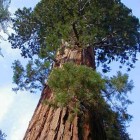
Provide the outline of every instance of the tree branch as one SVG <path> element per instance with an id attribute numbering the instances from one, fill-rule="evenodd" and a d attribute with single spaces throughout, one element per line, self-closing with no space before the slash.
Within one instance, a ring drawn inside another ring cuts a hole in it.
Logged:
<path id="1" fill-rule="evenodd" d="M 77 39 L 78 42 L 79 40 L 79 35 L 76 28 L 76 22 L 73 22 L 72 25 L 75 36 Z"/>

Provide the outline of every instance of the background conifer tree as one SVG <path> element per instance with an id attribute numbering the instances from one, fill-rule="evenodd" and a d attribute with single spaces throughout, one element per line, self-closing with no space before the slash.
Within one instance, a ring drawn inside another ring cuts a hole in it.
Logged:
<path id="1" fill-rule="evenodd" d="M 10 2 L 10 0 L 0 0 L 0 32 L 3 31 L 6 33 L 9 33 L 7 31 L 8 23 L 10 20 L 10 14 L 8 10 Z M 1 39 L 4 40 L 4 38 L 0 35 L 0 41 Z M 3 56 L 1 52 L 1 47 L 0 50 L 0 55 Z"/>
<path id="2" fill-rule="evenodd" d="M 8 23 L 10 19 L 10 14 L 8 10 L 10 2 L 10 0 L 0 0 L 0 32 L 2 30 L 7 33 L 7 29 Z"/>

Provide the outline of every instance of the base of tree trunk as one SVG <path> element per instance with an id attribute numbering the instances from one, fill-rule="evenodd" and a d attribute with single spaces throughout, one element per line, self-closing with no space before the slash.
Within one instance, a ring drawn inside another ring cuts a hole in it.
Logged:
<path id="1" fill-rule="evenodd" d="M 45 103 L 45 100 L 51 99 L 51 91 L 48 86 L 46 86 L 43 91 L 39 102 L 37 106 L 28 128 L 26 132 L 25 136 L 23 140 L 106 140 L 105 134 L 101 125 L 94 115 L 96 115 L 91 112 L 85 112 L 84 115 L 78 116 L 76 116 L 70 120 L 71 116 L 72 118 L 71 114 L 67 108 L 57 108 L 51 107 Z"/>

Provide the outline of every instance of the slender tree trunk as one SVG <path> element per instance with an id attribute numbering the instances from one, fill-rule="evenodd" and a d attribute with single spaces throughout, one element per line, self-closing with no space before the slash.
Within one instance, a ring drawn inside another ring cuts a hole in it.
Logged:
<path id="1" fill-rule="evenodd" d="M 46 104 L 45 105 L 45 100 L 50 100 L 53 98 L 53 94 L 47 85 L 43 88 L 42 94 L 40 100 L 37 106 L 33 116 L 30 122 L 24 138 L 24 140 L 106 140 L 106 136 L 103 127 L 103 123 L 102 121 L 94 111 L 93 112 L 86 110 L 83 115 L 79 116 L 76 116 L 70 121 L 71 114 L 67 108 L 55 108 L 51 107 Z M 92 48 L 88 48 L 83 50 L 81 49 L 76 48 L 70 49 L 63 46 L 62 46 L 61 50 L 57 52 L 56 58 L 56 62 L 53 67 L 61 67 L 63 63 L 70 61 L 72 61 L 79 65 L 85 64 L 90 67 L 93 67 L 95 70 L 95 62 Z"/>

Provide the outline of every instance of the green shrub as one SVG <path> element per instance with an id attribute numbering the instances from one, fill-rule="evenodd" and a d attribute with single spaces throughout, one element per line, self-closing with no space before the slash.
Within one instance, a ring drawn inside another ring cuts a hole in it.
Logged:
<path id="1" fill-rule="evenodd" d="M 74 113 L 78 113 L 82 103 L 86 104 L 88 106 L 93 106 L 91 105 L 97 106 L 102 99 L 101 94 L 101 90 L 104 89 L 105 85 L 105 80 L 101 78 L 101 75 L 93 70 L 93 69 L 83 65 L 78 65 L 68 62 L 70 63 L 65 63 L 62 68 L 54 68 L 51 73 L 48 80 L 48 84 L 54 94 L 54 98 L 53 102 L 56 106 L 63 107 L 69 107 Z"/>

